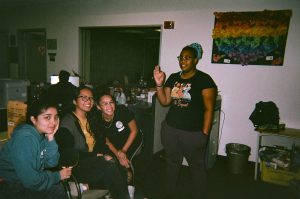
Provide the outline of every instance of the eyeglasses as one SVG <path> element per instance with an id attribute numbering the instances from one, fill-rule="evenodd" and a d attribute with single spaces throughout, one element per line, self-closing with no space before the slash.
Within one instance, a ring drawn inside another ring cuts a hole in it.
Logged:
<path id="1" fill-rule="evenodd" d="M 194 58 L 190 56 L 179 56 L 177 57 L 178 61 L 189 61 Z"/>
<path id="2" fill-rule="evenodd" d="M 94 98 L 93 97 L 83 96 L 78 96 L 79 99 L 80 97 L 83 102 L 87 102 L 88 100 L 92 102 L 94 102 Z"/>
<path id="3" fill-rule="evenodd" d="M 101 107 L 102 106 L 106 106 L 115 104 L 115 102 L 114 101 L 111 101 L 107 102 L 100 102 Z"/>

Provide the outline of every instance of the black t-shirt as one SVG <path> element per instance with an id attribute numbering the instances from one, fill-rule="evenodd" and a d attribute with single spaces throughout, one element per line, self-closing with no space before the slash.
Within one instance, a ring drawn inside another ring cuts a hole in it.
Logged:
<path id="1" fill-rule="evenodd" d="M 103 118 L 101 121 L 101 130 L 110 141 L 118 150 L 122 149 L 122 148 L 127 140 L 130 133 L 130 129 L 128 125 L 128 123 L 132 121 L 134 119 L 134 115 L 128 108 L 123 105 L 117 105 L 116 108 L 112 122 L 106 122 Z"/>
<path id="2" fill-rule="evenodd" d="M 171 88 L 171 93 L 172 101 L 170 109 L 166 117 L 167 124 L 175 128 L 190 131 L 197 131 L 202 130 L 203 124 L 203 119 L 204 107 L 202 93 L 201 95 L 202 90 L 209 88 L 217 88 L 216 84 L 211 77 L 207 74 L 201 71 L 197 70 L 196 74 L 192 77 L 188 79 L 182 79 L 180 76 L 180 72 L 171 74 L 167 80 L 164 86 Z"/>

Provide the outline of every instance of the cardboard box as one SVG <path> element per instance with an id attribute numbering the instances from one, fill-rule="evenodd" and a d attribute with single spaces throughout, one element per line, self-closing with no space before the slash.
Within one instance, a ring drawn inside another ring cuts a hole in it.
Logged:
<path id="1" fill-rule="evenodd" d="M 267 167 L 267 165 L 265 161 L 262 161 L 261 164 L 261 180 L 267 182 L 273 183 L 281 185 L 288 186 L 291 180 L 295 178 L 296 179 L 300 179 L 300 170 L 296 173 L 282 170 L 278 169 L 270 168 L 272 167 Z"/>
<path id="2" fill-rule="evenodd" d="M 7 134 L 9 139 L 13 130 L 18 124 L 24 123 L 26 122 L 27 104 L 21 101 L 13 101 L 9 100 L 7 104 Z"/>

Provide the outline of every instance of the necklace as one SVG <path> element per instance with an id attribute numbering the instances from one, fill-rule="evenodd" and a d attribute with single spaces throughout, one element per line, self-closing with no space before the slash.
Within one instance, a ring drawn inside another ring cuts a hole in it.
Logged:
<path id="1" fill-rule="evenodd" d="M 104 122 L 104 127 L 106 128 L 110 128 L 112 126 L 114 118 L 114 114 L 112 118 L 112 119 L 108 121 L 106 120 L 105 119 L 102 113 L 102 118 Z M 108 123 L 108 125 L 105 125 L 105 123 Z"/>

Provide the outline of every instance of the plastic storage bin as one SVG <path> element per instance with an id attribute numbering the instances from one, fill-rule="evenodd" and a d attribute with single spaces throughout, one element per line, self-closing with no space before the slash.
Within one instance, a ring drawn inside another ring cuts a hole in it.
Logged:
<path id="1" fill-rule="evenodd" d="M 268 167 L 265 161 L 262 161 L 261 164 L 261 180 L 263 181 L 277 184 L 287 186 L 289 185 L 291 180 L 294 179 L 300 179 L 300 170 L 296 173 L 282 170 L 278 169 L 273 169 L 275 168 Z"/>

